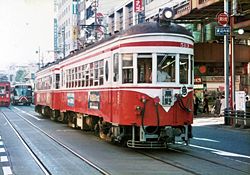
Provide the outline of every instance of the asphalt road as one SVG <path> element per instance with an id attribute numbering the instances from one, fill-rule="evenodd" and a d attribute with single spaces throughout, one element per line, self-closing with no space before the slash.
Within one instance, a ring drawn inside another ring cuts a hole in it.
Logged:
<path id="1" fill-rule="evenodd" d="M 250 172 L 250 153 L 249 149 L 250 143 L 250 134 L 249 130 L 237 129 L 222 125 L 223 118 L 209 118 L 195 119 L 193 127 L 193 133 L 194 137 L 188 147 L 184 146 L 173 146 L 178 148 L 178 152 L 171 150 L 135 150 L 111 144 L 96 137 L 91 133 L 81 131 L 72 129 L 63 124 L 40 118 L 34 111 L 33 107 L 25 107 L 20 106 L 11 108 L 26 119 L 35 124 L 51 135 L 67 145 L 82 156 L 88 159 L 109 172 L 109 174 L 171 174 L 249 174 L 245 172 Z M 80 163 L 74 157 L 70 158 L 71 155 L 64 156 L 67 154 L 63 149 L 58 147 L 47 138 L 32 130 L 26 124 L 22 123 L 23 119 L 13 114 L 9 117 L 21 131 L 26 139 L 31 144 L 43 159 L 46 165 L 52 170 L 53 174 L 92 174 L 96 171 L 91 172 L 90 168 L 82 169 Z M 0 156 L 6 156 L 8 161 L 4 158 L 0 159 L 0 174 L 7 174 L 10 168 L 13 174 L 43 174 L 34 160 L 27 151 L 3 117 L 0 114 Z M 1 112 L 6 110 L 0 107 Z"/>

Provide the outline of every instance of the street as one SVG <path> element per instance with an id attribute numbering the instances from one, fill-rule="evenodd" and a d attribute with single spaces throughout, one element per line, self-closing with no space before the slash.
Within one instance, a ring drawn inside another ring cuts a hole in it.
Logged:
<path id="1" fill-rule="evenodd" d="M 168 150 L 155 150 L 131 149 L 112 144 L 102 140 L 90 133 L 79 130 L 72 129 L 63 124 L 51 121 L 47 119 L 39 117 L 34 111 L 34 107 L 20 106 L 11 107 L 9 108 L 1 107 L 0 121 L 0 141 L 1 169 L 0 174 L 46 174 L 46 172 L 53 174 L 248 174 L 250 167 L 250 151 L 249 149 L 250 141 L 249 129 L 236 129 L 223 126 L 223 118 L 195 118 L 193 126 L 193 138 L 189 146 L 177 145 L 170 146 Z M 19 132 L 19 136 L 14 132 L 9 123 L 13 123 L 13 127 Z M 28 151 L 27 146 L 22 142 L 25 142 L 32 151 Z"/>

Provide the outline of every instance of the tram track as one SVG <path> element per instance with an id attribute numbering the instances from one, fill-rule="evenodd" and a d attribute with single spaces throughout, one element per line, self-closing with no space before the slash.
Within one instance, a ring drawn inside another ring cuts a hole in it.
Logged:
<path id="1" fill-rule="evenodd" d="M 58 140 L 48 133 L 40 128 L 36 125 L 25 118 L 21 115 L 16 112 L 10 108 L 7 108 L 11 111 L 17 115 L 21 118 L 32 127 L 39 131 L 39 132 L 43 134 L 60 146 L 69 152 L 82 161 L 97 171 L 101 174 L 105 175 L 109 175 L 110 173 L 106 171 L 105 170 L 79 154 L 63 143 Z M 15 133 L 19 139 L 28 151 L 37 164 L 40 168 L 44 174 L 48 175 L 52 174 L 48 167 L 46 166 L 33 149 L 29 145 L 25 139 L 22 135 L 14 125 L 5 113 L 6 112 L 0 111 L 3 115 L 5 119 L 9 125 Z"/>
<path id="2" fill-rule="evenodd" d="M 145 151 L 139 150 L 136 151 L 136 152 L 145 156 L 153 159 L 162 163 L 170 165 L 180 169 L 184 171 L 195 175 L 200 175 L 204 173 L 200 172 L 197 172 L 196 170 L 186 166 L 176 160 L 172 160 L 164 158 L 158 157 L 160 156 L 153 154 L 155 153 L 149 153 Z M 192 159 L 197 159 L 197 162 L 201 161 L 205 161 L 213 165 L 219 166 L 225 168 L 236 171 L 243 174 L 249 174 L 249 172 L 247 171 L 242 170 L 238 168 L 233 167 L 222 163 L 218 161 L 211 160 L 207 158 L 202 157 L 183 151 L 173 148 L 169 148 L 167 149 L 173 152 L 180 153 L 181 155 L 185 155 L 194 158 Z"/>
<path id="3" fill-rule="evenodd" d="M 172 148 L 169 148 L 169 150 L 173 150 L 172 151 L 187 155 L 194 158 L 205 161 L 209 162 L 213 164 L 221 166 L 227 168 L 238 171 L 244 173 L 249 174 L 249 172 L 236 168 L 233 167 L 219 162 L 217 161 L 211 160 L 206 158 L 191 154 L 191 153 L 186 152 Z"/>

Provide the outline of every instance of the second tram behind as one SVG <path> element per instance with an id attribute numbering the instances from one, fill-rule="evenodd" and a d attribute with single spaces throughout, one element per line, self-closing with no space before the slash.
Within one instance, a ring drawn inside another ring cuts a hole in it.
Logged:
<path id="1" fill-rule="evenodd" d="M 32 102 L 32 86 L 27 84 L 18 84 L 14 86 L 12 90 L 12 104 L 15 105 L 30 105 Z"/>
<path id="2" fill-rule="evenodd" d="M 73 127 L 95 131 L 101 137 L 114 142 L 119 142 L 133 148 L 161 148 L 178 141 L 182 141 L 187 143 L 192 136 L 191 129 L 191 125 L 193 121 L 193 105 L 192 101 L 193 97 L 193 39 L 191 33 L 181 26 L 174 24 L 165 25 L 157 23 L 144 23 L 133 26 L 124 32 L 104 41 L 98 43 L 80 52 L 60 61 L 52 63 L 39 71 L 36 76 L 35 106 L 35 110 L 42 115 L 47 116 L 54 120 L 62 121 L 67 123 Z"/>
<path id="3" fill-rule="evenodd" d="M 10 82 L 5 82 L 7 81 L 1 82 L 0 80 L 0 106 L 9 106 L 10 104 L 10 99 L 11 97 L 10 90 L 11 92 L 10 88 L 11 90 L 10 86 Z"/>

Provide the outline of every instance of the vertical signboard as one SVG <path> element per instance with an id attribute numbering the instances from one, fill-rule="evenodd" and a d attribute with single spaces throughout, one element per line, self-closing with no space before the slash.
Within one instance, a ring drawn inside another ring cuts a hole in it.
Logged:
<path id="1" fill-rule="evenodd" d="M 235 94 L 235 98 L 236 96 L 235 100 L 236 110 L 245 111 L 246 111 L 246 95 L 244 91 L 236 91 Z"/>
<path id="2" fill-rule="evenodd" d="M 142 1 L 143 0 L 134 0 L 134 12 L 137 13 L 141 12 L 143 10 Z"/>

